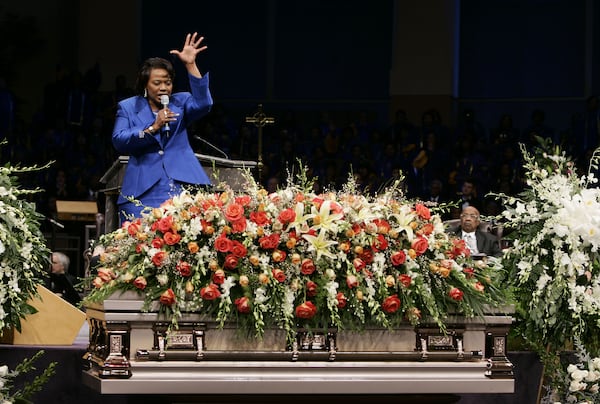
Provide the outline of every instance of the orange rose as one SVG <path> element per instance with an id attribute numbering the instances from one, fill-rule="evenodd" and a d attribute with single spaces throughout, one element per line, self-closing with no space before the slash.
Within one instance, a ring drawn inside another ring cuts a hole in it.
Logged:
<path id="1" fill-rule="evenodd" d="M 217 285 L 216 285 L 212 283 L 200 289 L 200 294 L 202 299 L 205 300 L 214 300 L 220 297 L 222 295 L 221 294 Z"/>
<path id="2" fill-rule="evenodd" d="M 224 212 L 225 217 L 231 222 L 235 222 L 243 218 L 244 216 L 244 207 L 241 205 L 237 203 L 231 203 L 225 207 Z"/>
<path id="3" fill-rule="evenodd" d="M 401 304 L 401 302 L 396 293 L 394 295 L 387 297 L 382 304 L 382 310 L 387 313 L 394 313 L 400 308 Z"/>
<path id="4" fill-rule="evenodd" d="M 161 304 L 169 306 L 173 305 L 175 303 L 176 299 L 175 295 L 172 289 L 169 288 L 161 294 L 160 299 L 159 299 Z"/>
<path id="5" fill-rule="evenodd" d="M 164 262 L 167 257 L 167 253 L 164 251 L 159 251 L 152 257 L 152 261 L 155 266 L 160 267 Z"/>
<path id="6" fill-rule="evenodd" d="M 193 254 L 197 253 L 199 250 L 199 246 L 196 242 L 192 241 L 188 243 L 188 251 Z"/>
<path id="7" fill-rule="evenodd" d="M 431 214 L 429 208 L 422 204 L 416 204 L 415 206 L 415 210 L 418 216 L 423 219 L 426 220 L 430 220 L 431 218 Z"/>
<path id="8" fill-rule="evenodd" d="M 283 224 L 287 224 L 295 220 L 296 214 L 294 210 L 290 208 L 286 209 L 285 209 L 279 213 L 278 220 Z"/>
<path id="9" fill-rule="evenodd" d="M 295 312 L 296 317 L 304 319 L 311 319 L 317 313 L 317 309 L 315 305 L 311 302 L 307 301 L 303 303 L 296 307 Z"/>
<path id="10" fill-rule="evenodd" d="M 171 246 L 176 244 L 181 240 L 181 236 L 178 233 L 174 232 L 166 232 L 163 237 L 165 241 L 166 244 Z"/>

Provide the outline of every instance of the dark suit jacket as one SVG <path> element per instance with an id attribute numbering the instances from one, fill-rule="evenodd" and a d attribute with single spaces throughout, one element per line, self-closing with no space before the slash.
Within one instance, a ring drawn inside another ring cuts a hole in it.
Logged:
<path id="1" fill-rule="evenodd" d="M 498 238 L 493 234 L 483 231 L 479 228 L 475 231 L 475 235 L 477 243 L 477 247 L 480 254 L 484 254 L 488 256 L 492 256 L 499 257 L 502 255 L 502 251 L 500 247 L 500 242 Z M 459 238 L 462 238 L 462 230 L 459 226 L 455 233 Z"/>
<path id="2" fill-rule="evenodd" d="M 210 184 L 210 180 L 198 161 L 189 142 L 187 128 L 191 123 L 207 114 L 211 109 L 213 102 L 209 88 L 209 77 L 207 73 L 201 79 L 189 75 L 191 91 L 172 94 L 168 108 L 179 115 L 177 121 L 170 123 L 170 133 L 168 138 L 163 130 L 151 135 L 142 133 L 156 120 L 146 98 L 139 96 L 131 97 L 119 102 L 112 137 L 114 147 L 121 154 L 128 155 L 129 159 L 123 181 L 118 204 L 126 202 L 126 197 L 138 197 L 148 190 L 159 181 L 161 177 L 167 177 L 179 182 L 194 184 Z"/>

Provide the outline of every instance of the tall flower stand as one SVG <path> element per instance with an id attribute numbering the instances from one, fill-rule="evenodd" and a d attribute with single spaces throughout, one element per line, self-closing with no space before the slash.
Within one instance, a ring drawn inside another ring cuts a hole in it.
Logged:
<path id="1" fill-rule="evenodd" d="M 445 394 L 468 393 L 512 393 L 514 389 L 513 365 L 506 357 L 506 338 L 513 320 L 509 310 L 493 311 L 483 317 L 471 318 L 457 316 L 447 319 L 447 333 L 441 333 L 435 324 L 424 322 L 418 329 L 408 325 L 394 329 L 368 328 L 363 331 L 328 330 L 312 333 L 300 331 L 292 344 L 287 343 L 284 330 L 268 329 L 262 339 L 246 337 L 232 324 L 221 329 L 210 319 L 192 313 L 182 316 L 177 332 L 167 335 L 168 320 L 155 311 L 143 312 L 141 296 L 130 292 L 112 296 L 101 304 L 87 306 L 87 315 L 90 326 L 90 338 L 83 375 L 83 383 L 102 394 L 247 394 Z"/>

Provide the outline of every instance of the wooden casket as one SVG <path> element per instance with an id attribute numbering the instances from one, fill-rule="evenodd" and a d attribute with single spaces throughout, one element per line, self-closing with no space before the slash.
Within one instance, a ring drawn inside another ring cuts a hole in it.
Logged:
<path id="1" fill-rule="evenodd" d="M 446 332 L 442 333 L 435 324 L 424 322 L 417 328 L 408 325 L 393 329 L 369 328 L 361 331 L 327 330 L 320 332 L 299 332 L 294 342 L 288 344 L 284 330 L 268 329 L 262 339 L 246 337 L 233 326 L 218 327 L 215 322 L 196 314 L 186 314 L 180 319 L 178 331 L 167 335 L 169 320 L 153 311 L 142 312 L 143 303 L 136 293 L 127 293 L 112 296 L 101 304 L 87 306 L 90 337 L 83 378 L 85 384 L 103 394 L 228 394 L 234 382 L 236 394 L 362 394 L 370 393 L 389 394 L 513 393 L 514 389 L 513 367 L 506 355 L 506 338 L 513 320 L 510 309 L 492 311 L 483 317 L 469 318 L 458 316 L 448 319 Z"/>

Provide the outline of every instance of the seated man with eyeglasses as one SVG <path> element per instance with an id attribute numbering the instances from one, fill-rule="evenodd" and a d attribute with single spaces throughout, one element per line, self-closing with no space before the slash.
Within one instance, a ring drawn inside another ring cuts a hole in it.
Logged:
<path id="1" fill-rule="evenodd" d="M 500 245 L 500 240 L 495 235 L 480 228 L 481 221 L 479 212 L 474 206 L 468 206 L 462 209 L 460 217 L 460 225 L 456 231 L 456 235 L 464 240 L 467 246 L 470 250 L 472 256 L 476 257 L 489 256 L 499 257 L 503 254 Z"/>

